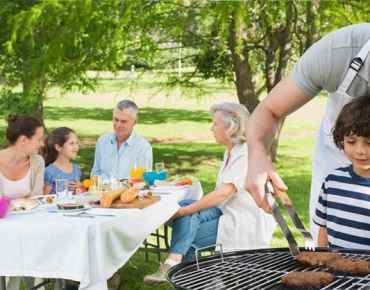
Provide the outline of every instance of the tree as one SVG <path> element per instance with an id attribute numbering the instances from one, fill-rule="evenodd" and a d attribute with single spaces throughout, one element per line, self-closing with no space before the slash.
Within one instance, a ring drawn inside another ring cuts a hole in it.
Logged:
<path id="1" fill-rule="evenodd" d="M 47 89 L 51 86 L 57 85 L 67 90 L 72 88 L 85 89 L 93 88 L 95 84 L 95 79 L 88 76 L 87 71 L 94 68 L 101 70 L 114 70 L 124 59 L 124 54 L 132 21 L 132 11 L 135 0 L 75 0 L 71 1 L 55 0 L 2 0 L 0 6 L 0 74 L 4 81 L 4 86 L 1 92 L 1 99 L 2 109 L 6 111 L 15 111 L 32 114 L 43 120 L 43 102 Z"/>

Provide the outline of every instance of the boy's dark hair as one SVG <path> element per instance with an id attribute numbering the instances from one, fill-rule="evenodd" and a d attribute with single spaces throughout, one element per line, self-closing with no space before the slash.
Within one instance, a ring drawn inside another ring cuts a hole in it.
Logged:
<path id="1" fill-rule="evenodd" d="M 33 117 L 24 115 L 9 115 L 7 119 L 8 127 L 7 125 L 6 133 L 6 137 L 10 145 L 14 145 L 20 136 L 25 136 L 29 139 L 33 138 L 32 137 L 35 133 L 37 128 L 42 127 L 42 123 L 37 119 Z"/>
<path id="2" fill-rule="evenodd" d="M 333 133 L 334 142 L 339 149 L 343 149 L 343 142 L 345 136 L 356 135 L 358 136 L 370 138 L 370 94 L 365 96 L 357 97 L 343 107 L 337 118 L 334 128 Z"/>
<path id="3" fill-rule="evenodd" d="M 58 152 L 55 148 L 55 145 L 63 146 L 67 141 L 69 137 L 70 133 L 76 133 L 71 129 L 67 127 L 59 127 L 50 132 L 47 137 L 45 143 L 45 145 L 43 149 L 43 154 L 45 161 L 45 165 L 47 166 L 55 161 L 58 157 Z"/>

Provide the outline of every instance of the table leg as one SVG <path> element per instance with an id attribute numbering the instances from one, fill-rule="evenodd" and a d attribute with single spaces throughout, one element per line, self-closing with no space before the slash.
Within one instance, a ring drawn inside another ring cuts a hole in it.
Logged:
<path id="1" fill-rule="evenodd" d="M 0 290 L 6 290 L 6 281 L 4 276 L 0 276 Z"/>

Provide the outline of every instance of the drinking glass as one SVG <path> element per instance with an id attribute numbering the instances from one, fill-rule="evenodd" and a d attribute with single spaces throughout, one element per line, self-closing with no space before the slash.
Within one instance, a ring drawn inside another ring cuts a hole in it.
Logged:
<path id="1" fill-rule="evenodd" d="M 101 191 L 103 192 L 107 192 L 112 190 L 112 186 L 111 181 L 110 179 L 104 179 L 106 180 L 102 180 L 101 185 Z"/>
<path id="2" fill-rule="evenodd" d="M 101 176 L 92 176 L 91 179 L 91 188 L 88 190 L 92 193 L 97 193 L 101 192 L 102 181 Z"/>
<path id="3" fill-rule="evenodd" d="M 164 162 L 158 162 L 156 163 L 155 164 L 155 171 L 157 174 L 157 175 L 156 179 L 161 180 L 166 180 L 168 176 L 167 169 L 166 171 Z"/>
<path id="4" fill-rule="evenodd" d="M 68 180 L 66 179 L 56 179 L 55 182 L 55 189 L 57 197 L 57 201 L 58 203 L 62 203 L 66 201 L 68 198 Z"/>
<path id="5" fill-rule="evenodd" d="M 131 181 L 138 181 L 142 180 L 142 177 L 145 170 L 143 167 L 139 167 L 135 166 L 130 170 L 130 177 Z"/>

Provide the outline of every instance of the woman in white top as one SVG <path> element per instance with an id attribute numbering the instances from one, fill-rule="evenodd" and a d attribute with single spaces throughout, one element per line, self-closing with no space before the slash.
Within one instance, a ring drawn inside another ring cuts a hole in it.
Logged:
<path id="1" fill-rule="evenodd" d="M 0 151 L 0 195 L 4 195 L 14 199 L 36 194 L 42 194 L 43 190 L 44 162 L 43 158 L 37 154 L 40 148 L 43 144 L 44 129 L 40 121 L 32 117 L 26 116 L 10 116 L 8 119 L 8 126 L 6 130 L 6 137 L 9 143 L 8 147 Z M 6 289 L 11 290 L 19 290 L 21 282 L 21 277 L 10 277 Z M 33 288 L 34 283 L 33 278 L 25 278 L 27 289 Z"/>
<path id="2" fill-rule="evenodd" d="M 156 273 L 145 277 L 143 281 L 157 283 L 166 280 L 166 273 L 170 267 L 176 265 L 184 259 L 189 260 L 194 258 L 195 249 L 221 243 L 224 251 L 267 247 L 271 238 L 275 225 L 273 217 L 258 207 L 248 192 L 244 188 L 244 177 L 247 172 L 247 150 L 245 132 L 245 128 L 249 113 L 243 105 L 225 102 L 212 106 L 211 111 L 213 122 L 212 130 L 217 143 L 225 146 L 224 160 L 219 171 L 215 190 L 198 201 L 190 203 L 185 202 L 176 214 L 174 222 L 169 256 Z"/>
<path id="3" fill-rule="evenodd" d="M 0 193 L 13 199 L 38 194 L 42 194 L 43 189 L 44 162 L 42 157 L 37 154 L 43 144 L 44 129 L 40 121 L 30 116 L 13 116 L 8 117 L 8 126 L 6 130 L 6 135 L 9 145 L 8 147 L 0 151 Z"/>

